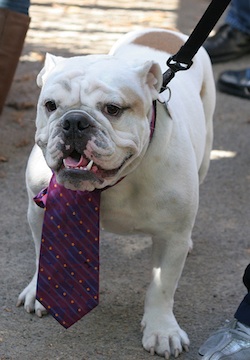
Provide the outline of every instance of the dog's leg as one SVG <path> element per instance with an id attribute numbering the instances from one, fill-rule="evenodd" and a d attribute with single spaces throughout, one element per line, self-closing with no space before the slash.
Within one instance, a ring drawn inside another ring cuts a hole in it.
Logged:
<path id="1" fill-rule="evenodd" d="M 203 56 L 203 61 L 202 63 L 204 67 L 204 77 L 200 93 L 201 100 L 203 105 L 206 123 L 206 143 L 205 148 L 204 155 L 199 171 L 199 175 L 200 183 L 202 183 L 206 176 L 209 167 L 211 150 L 212 150 L 213 140 L 213 119 L 214 111 L 216 103 L 216 92 L 214 82 L 213 72 L 210 61 L 209 56 L 205 53 L 204 49 L 200 49 L 200 56 Z"/>
<path id="2" fill-rule="evenodd" d="M 154 355 L 155 351 L 159 355 L 169 359 L 171 354 L 176 357 L 181 353 L 183 349 L 187 351 L 189 344 L 189 340 L 187 335 L 179 326 L 173 313 L 174 294 L 182 271 L 189 248 L 191 239 L 191 234 L 186 232 L 181 234 L 172 234 L 171 238 L 167 241 L 160 238 L 153 238 L 153 260 L 152 281 L 146 295 L 145 306 L 145 310 L 141 325 L 143 330 L 143 347 Z"/>
<path id="3" fill-rule="evenodd" d="M 47 312 L 45 309 L 36 299 L 37 277 L 40 251 L 42 227 L 43 225 L 44 210 L 37 206 L 34 201 L 33 198 L 41 189 L 47 186 L 52 173 L 48 168 L 43 157 L 41 150 L 36 146 L 35 146 L 30 156 L 26 172 L 26 183 L 29 200 L 27 216 L 35 245 L 36 259 L 36 271 L 31 281 L 20 294 L 17 301 L 17 306 L 24 304 L 25 309 L 28 313 L 35 312 L 40 317 Z"/>
<path id="4" fill-rule="evenodd" d="M 25 288 L 18 297 L 17 306 L 24 304 L 25 309 L 28 313 L 35 312 L 40 317 L 47 312 L 45 309 L 36 299 L 36 295 L 37 279 L 39 258 L 41 241 L 41 235 L 43 222 L 43 218 L 44 210 L 40 208 L 34 203 L 32 194 L 29 195 L 28 220 L 31 230 L 35 244 L 36 260 L 36 270 L 34 275 L 30 283 Z"/>

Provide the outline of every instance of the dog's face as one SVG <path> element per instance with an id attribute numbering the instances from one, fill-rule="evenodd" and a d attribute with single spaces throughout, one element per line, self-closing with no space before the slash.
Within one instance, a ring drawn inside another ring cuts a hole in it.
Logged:
<path id="1" fill-rule="evenodd" d="M 38 85 L 42 88 L 38 104 L 36 126 L 37 124 L 36 142 L 42 149 L 48 166 L 56 173 L 57 181 L 66 187 L 75 190 L 92 190 L 112 185 L 133 170 L 138 165 L 146 150 L 149 140 L 152 101 L 157 98 L 162 79 L 161 71 L 158 65 L 151 61 L 138 65 L 129 65 L 121 60 L 110 56 L 83 56 L 66 59 L 48 55 L 44 66 L 37 79 Z"/>

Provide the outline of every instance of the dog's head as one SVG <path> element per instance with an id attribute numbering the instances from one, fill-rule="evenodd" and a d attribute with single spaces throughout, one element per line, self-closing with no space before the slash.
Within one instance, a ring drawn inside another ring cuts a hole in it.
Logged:
<path id="1" fill-rule="evenodd" d="M 131 172 L 140 162 L 148 146 L 150 134 L 150 125 L 152 109 L 152 101 L 156 99 L 162 83 L 162 75 L 159 65 L 151 61 L 141 64 L 129 64 L 122 60 L 112 56 L 94 55 L 75 57 L 66 59 L 47 54 L 45 65 L 38 76 L 37 83 L 41 87 L 41 91 L 38 103 L 36 125 L 36 141 L 43 151 L 48 166 L 55 172 L 58 182 L 70 189 L 93 191 L 96 187 L 100 189 L 114 184 L 121 178 Z"/>

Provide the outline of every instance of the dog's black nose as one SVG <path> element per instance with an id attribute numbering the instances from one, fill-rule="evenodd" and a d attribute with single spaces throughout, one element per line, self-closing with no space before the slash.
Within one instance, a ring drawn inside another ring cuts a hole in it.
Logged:
<path id="1" fill-rule="evenodd" d="M 73 112 L 66 114 L 62 121 L 62 127 L 64 132 L 66 136 L 75 136 L 80 135 L 90 126 L 90 122 L 89 121 L 88 116 L 83 113 L 79 112 Z"/>

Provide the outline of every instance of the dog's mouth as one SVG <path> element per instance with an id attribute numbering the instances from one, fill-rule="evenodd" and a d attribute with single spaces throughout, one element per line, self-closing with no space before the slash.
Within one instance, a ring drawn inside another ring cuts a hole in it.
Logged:
<path id="1" fill-rule="evenodd" d="M 118 173 L 127 161 L 132 155 L 128 155 L 123 161 L 119 167 L 112 169 L 104 169 L 99 165 L 95 163 L 93 159 L 88 159 L 85 155 L 81 154 L 74 150 L 70 155 L 63 159 L 61 167 L 59 172 L 67 173 L 67 175 L 76 176 L 79 178 L 82 178 L 82 180 L 92 181 L 96 181 L 100 184 L 104 182 L 105 179 L 113 177 Z"/>
<path id="2" fill-rule="evenodd" d="M 86 171 L 90 171 L 94 173 L 95 173 L 98 171 L 98 167 L 94 162 L 93 160 L 88 159 L 83 155 L 74 150 L 68 157 L 63 159 L 63 166 L 67 169 L 72 169 Z"/>

